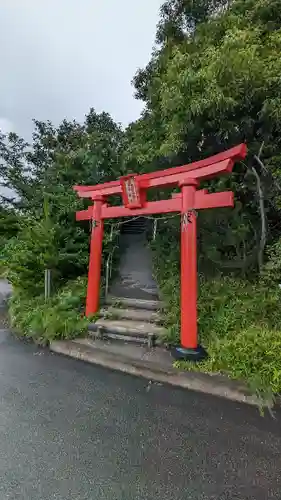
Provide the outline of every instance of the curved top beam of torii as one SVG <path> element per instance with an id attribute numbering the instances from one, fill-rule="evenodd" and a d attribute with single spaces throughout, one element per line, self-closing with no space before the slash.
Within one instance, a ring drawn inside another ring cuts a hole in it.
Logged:
<path id="1" fill-rule="evenodd" d="M 159 187 L 164 186 L 168 187 L 176 185 L 183 180 L 187 178 L 192 178 L 201 181 L 213 178 L 219 175 L 231 172 L 235 162 L 244 159 L 247 153 L 247 148 L 246 144 L 241 144 L 230 149 L 210 157 L 185 165 L 157 171 L 151 173 L 138 175 L 133 175 L 140 189 L 148 189 L 154 187 Z M 102 196 L 106 197 L 112 195 L 122 193 L 122 179 L 92 186 L 74 186 L 74 189 L 80 198 L 90 198 L 94 200 L 97 196 Z"/>

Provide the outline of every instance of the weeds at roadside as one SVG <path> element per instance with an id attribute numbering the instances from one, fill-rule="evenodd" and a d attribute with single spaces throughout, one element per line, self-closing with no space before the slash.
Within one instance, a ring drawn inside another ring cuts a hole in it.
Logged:
<path id="1" fill-rule="evenodd" d="M 85 318 L 83 311 L 86 288 L 86 278 L 83 277 L 69 283 L 56 294 L 46 301 L 42 295 L 35 297 L 25 298 L 23 294 L 15 290 L 9 306 L 9 312 L 12 326 L 16 331 L 18 335 L 35 340 L 36 342 L 44 345 L 55 339 L 69 339 L 77 337 L 85 333 L 92 318 Z"/>

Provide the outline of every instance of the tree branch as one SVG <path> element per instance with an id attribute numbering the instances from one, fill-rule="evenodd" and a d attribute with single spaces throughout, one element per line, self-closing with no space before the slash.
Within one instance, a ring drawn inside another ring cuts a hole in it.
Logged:
<path id="1" fill-rule="evenodd" d="M 258 197 L 259 204 L 259 208 L 261 223 L 261 235 L 259 244 L 258 259 L 259 272 L 261 272 L 264 262 L 264 252 L 266 244 L 267 230 L 267 223 L 264 202 L 264 195 L 261 180 L 259 174 L 254 166 L 249 167 L 248 165 L 242 162 L 245 167 L 255 176 L 256 182 L 256 189 Z M 259 158 L 256 154 L 254 157 L 259 164 L 262 163 Z M 264 143 L 260 146 L 259 155 L 262 151 L 263 147 Z"/>
<path id="2" fill-rule="evenodd" d="M 269 171 L 264 164 L 260 159 L 259 156 L 255 155 L 254 154 L 254 158 L 259 165 L 266 174 L 268 174 L 270 173 Z M 277 182 L 275 178 L 273 178 L 273 181 L 276 186 L 281 193 L 281 185 Z M 271 177 L 273 177 L 272 174 L 271 175 Z"/>
<path id="3" fill-rule="evenodd" d="M 264 196 L 260 178 L 254 166 L 253 167 L 252 165 L 251 170 L 254 175 L 256 179 L 257 191 L 259 202 L 259 208 L 261 219 L 261 235 L 259 247 L 258 257 L 259 271 L 260 271 L 260 273 L 264 263 L 264 252 L 266 244 L 267 226 L 266 222 L 266 218 L 264 202 Z"/>

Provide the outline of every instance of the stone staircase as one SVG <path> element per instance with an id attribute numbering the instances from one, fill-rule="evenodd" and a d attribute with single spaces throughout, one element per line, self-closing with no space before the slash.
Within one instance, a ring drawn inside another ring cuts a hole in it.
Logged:
<path id="1" fill-rule="evenodd" d="M 161 324 L 161 304 L 159 300 L 157 285 L 153 277 L 151 253 L 147 243 L 147 229 L 146 220 L 141 217 L 123 224 L 120 240 L 121 257 L 119 274 L 110 287 L 110 293 L 103 307 L 100 311 L 100 318 L 89 326 L 89 335 L 101 340 L 110 340 L 128 342 L 145 345 L 151 347 L 161 342 L 165 332 Z"/>
<path id="2" fill-rule="evenodd" d="M 120 239 L 120 248 L 121 258 L 119 270 L 119 274 L 113 283 L 110 289 L 110 294 L 115 297 L 121 297 L 145 300 L 158 300 L 158 290 L 156 282 L 153 278 L 151 253 L 147 243 L 147 220 L 141 217 L 123 224 Z"/>
<path id="3" fill-rule="evenodd" d="M 91 335 L 95 338 L 102 340 L 115 340 L 127 342 L 132 342 L 140 344 L 147 344 L 150 348 L 161 342 L 161 338 L 165 332 L 161 325 L 160 315 L 159 313 L 161 306 L 160 301 L 130 299 L 110 297 L 105 306 L 100 312 L 100 318 L 94 323 L 90 324 L 89 329 Z"/>
<path id="4" fill-rule="evenodd" d="M 12 288 L 10 284 L 5 279 L 1 278 L 0 279 L 0 331 L 5 331 L 8 327 L 9 323 L 7 307 L 7 303 L 12 294 Z"/>

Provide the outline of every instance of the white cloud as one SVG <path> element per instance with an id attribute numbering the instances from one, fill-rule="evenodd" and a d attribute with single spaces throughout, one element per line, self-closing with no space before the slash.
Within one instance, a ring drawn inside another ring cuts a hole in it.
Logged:
<path id="1" fill-rule="evenodd" d="M 14 129 L 13 125 L 11 121 L 7 119 L 2 117 L 2 119 L 0 116 L 0 132 L 2 132 L 4 134 L 8 133 L 13 131 Z"/>
<path id="2" fill-rule="evenodd" d="M 29 136 L 32 128 L 31 118 L 50 119 L 57 123 L 65 117 L 81 120 L 92 105 L 99 111 L 109 111 L 115 119 L 125 124 L 137 118 L 143 105 L 133 99 L 133 90 L 130 83 L 138 67 L 143 67 L 148 62 L 154 41 L 156 27 L 161 0 L 50 0 L 2 0 L 0 7 L 0 36 L 1 58 L 0 99 L 0 115 L 12 123 L 16 132 Z"/>

